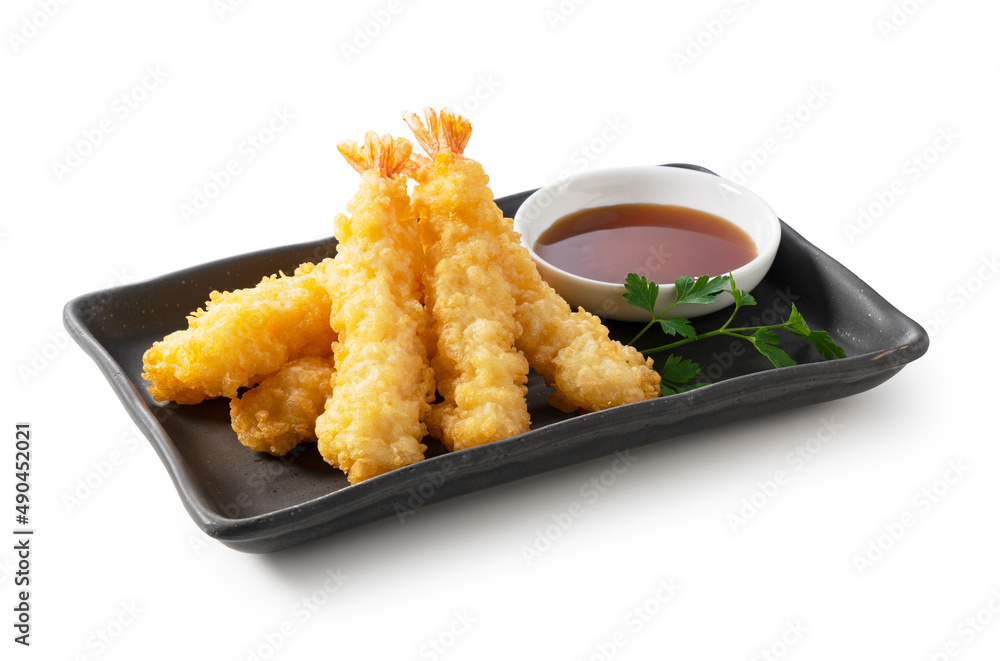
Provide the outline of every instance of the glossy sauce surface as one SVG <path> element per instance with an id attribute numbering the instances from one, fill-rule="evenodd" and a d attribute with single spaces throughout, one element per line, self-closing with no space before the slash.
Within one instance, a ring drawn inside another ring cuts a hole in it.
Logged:
<path id="1" fill-rule="evenodd" d="M 534 246 L 536 254 L 551 265 L 578 276 L 621 285 L 629 272 L 636 272 L 660 284 L 669 284 L 679 276 L 721 275 L 747 264 L 757 256 L 757 249 L 752 239 L 740 228 L 719 216 L 686 207 L 652 204 L 624 204 L 582 210 L 561 218 L 541 234 Z"/>

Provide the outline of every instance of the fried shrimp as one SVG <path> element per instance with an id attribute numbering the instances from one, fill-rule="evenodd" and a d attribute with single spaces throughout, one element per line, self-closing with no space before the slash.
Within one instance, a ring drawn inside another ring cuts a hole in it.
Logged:
<path id="1" fill-rule="evenodd" d="M 362 146 L 349 141 L 337 146 L 351 165 L 362 174 L 360 187 L 346 208 L 350 216 L 338 215 L 334 223 L 339 249 L 330 273 L 331 316 L 328 320 L 339 337 L 334 349 L 336 371 L 332 378 L 332 394 L 315 424 L 321 453 L 325 460 L 346 472 L 352 484 L 424 459 L 426 426 L 422 421 L 433 399 L 434 379 L 425 349 L 427 318 L 421 299 L 420 274 L 423 269 L 423 250 L 402 171 L 407 168 L 411 147 L 409 141 L 368 133 Z"/>
<path id="2" fill-rule="evenodd" d="M 660 376 L 652 367 L 654 359 L 645 357 L 635 348 L 610 339 L 608 330 L 595 315 L 581 308 L 574 312 L 563 298 L 542 280 L 530 255 L 511 225 L 506 239 L 502 269 L 513 288 L 516 305 L 515 317 L 523 328 L 516 345 L 525 355 L 534 370 L 556 389 L 550 400 L 552 405 L 564 411 L 580 410 L 594 411 L 658 397 Z"/>
<path id="3" fill-rule="evenodd" d="M 213 290 L 204 310 L 200 308 L 188 316 L 188 328 L 170 334 L 147 350 L 143 356 L 144 378 L 150 382 L 148 392 L 158 401 L 173 400 L 180 404 L 196 404 L 206 399 L 222 396 L 236 398 L 239 388 L 254 385 L 289 361 L 302 357 L 328 355 L 335 336 L 328 323 L 331 306 L 325 271 L 331 266 L 333 260 L 328 259 L 317 265 L 306 263 L 297 268 L 292 276 L 274 275 L 264 278 L 256 287 L 220 293 Z"/>
<path id="4" fill-rule="evenodd" d="M 424 226 L 423 237 L 428 256 L 428 271 L 434 277 L 442 270 L 451 277 L 449 295 L 457 301 L 458 329 L 471 327 L 470 316 L 478 313 L 461 294 L 474 290 L 487 302 L 483 306 L 497 317 L 510 316 L 509 290 L 514 302 L 513 325 L 515 347 L 555 391 L 550 403 L 565 411 L 578 410 L 595 411 L 659 396 L 659 376 L 651 367 L 653 363 L 634 348 L 613 341 L 597 317 L 582 309 L 575 312 L 542 278 L 512 225 L 495 204 L 482 166 L 462 154 L 471 129 L 465 119 L 443 111 L 438 115 L 428 108 L 426 130 L 415 115 L 404 116 L 422 146 L 435 160 L 422 165 L 413 199 Z M 440 357 L 433 363 L 445 403 L 439 417 L 449 419 L 449 392 L 457 389 L 441 376 L 461 373 L 442 334 L 446 326 L 439 333 Z M 483 362 L 491 366 L 512 361 L 495 346 L 485 348 Z M 489 249 L 470 255 L 459 247 L 471 238 L 489 240 Z M 427 297 L 441 298 L 442 284 L 427 285 Z M 441 327 L 442 305 L 434 302 L 435 329 Z M 475 268 L 487 275 L 477 282 L 470 280 Z M 518 433 L 514 424 L 508 426 L 507 435 Z M 505 399 L 505 407 L 513 407 L 512 396 Z M 486 391 L 482 383 L 472 386 L 478 391 Z M 473 403 L 483 395 L 469 393 Z M 513 364 L 506 364 L 507 374 L 513 373 Z M 461 256 L 467 261 L 454 263 Z"/>
<path id="5" fill-rule="evenodd" d="M 511 288 L 498 265 L 503 261 L 501 239 L 506 231 L 506 222 L 494 203 L 487 176 L 478 163 L 462 155 L 472 127 L 460 116 L 425 110 L 426 127 L 416 115 L 403 115 L 419 143 L 433 160 L 422 159 L 413 196 L 413 206 L 419 218 L 426 262 L 424 277 L 425 301 L 432 314 L 435 341 L 432 364 L 442 402 L 435 404 L 428 419 L 429 429 L 451 450 L 458 450 L 514 436 L 528 430 L 530 420 L 525 399 L 528 362 L 514 344 L 522 329 L 514 317 L 515 303 Z"/>
<path id="6" fill-rule="evenodd" d="M 260 384 L 230 402 L 230 410 L 232 426 L 242 444 L 254 450 L 281 457 L 301 442 L 316 439 L 315 430 L 316 419 L 322 412 L 331 392 L 331 380 L 334 370 L 333 356 L 302 358 L 289 362 L 276 372 L 263 379 Z"/>
<path id="7" fill-rule="evenodd" d="M 251 288 L 211 293 L 209 302 L 188 316 L 188 326 L 157 341 L 143 354 L 143 376 L 154 399 L 192 405 L 217 396 L 229 397 L 231 425 L 242 445 L 280 457 L 304 441 L 315 440 L 323 460 L 346 473 L 351 485 L 422 460 L 428 447 L 422 442 L 429 432 L 453 452 L 520 435 L 530 429 L 527 380 L 530 365 L 554 390 L 549 403 L 564 411 L 595 411 L 658 397 L 660 376 L 638 350 L 612 340 L 600 319 L 582 308 L 575 311 L 540 276 L 527 248 L 496 204 L 483 166 L 463 154 L 472 129 L 468 121 L 454 114 L 426 109 L 423 119 L 408 113 L 403 117 L 428 157 L 413 154 L 411 142 L 369 132 L 362 143 L 342 142 L 337 149 L 360 175 L 359 189 L 333 223 L 338 255 L 318 264 L 304 263 L 290 276 L 274 274 Z M 408 195 L 407 176 L 417 181 Z"/>

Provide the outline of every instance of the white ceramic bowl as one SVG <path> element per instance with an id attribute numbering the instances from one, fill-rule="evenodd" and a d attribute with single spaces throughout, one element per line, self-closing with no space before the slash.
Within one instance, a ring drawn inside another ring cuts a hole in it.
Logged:
<path id="1" fill-rule="evenodd" d="M 560 218 L 582 209 L 621 204 L 658 204 L 683 206 L 714 214 L 731 222 L 747 233 L 756 245 L 758 257 L 732 272 L 738 288 L 749 291 L 761 281 L 773 262 L 780 240 L 780 221 L 773 211 L 761 198 L 735 183 L 706 172 L 678 167 L 638 166 L 581 173 L 540 189 L 527 198 L 515 214 L 513 224 L 536 263 L 541 276 L 575 308 L 580 306 L 602 317 L 628 321 L 649 321 L 649 313 L 624 302 L 624 284 L 611 284 L 573 275 L 540 259 L 533 247 L 541 234 Z M 660 282 L 656 276 L 656 262 L 649 267 L 637 263 L 635 272 L 659 284 L 659 296 L 656 310 L 660 311 L 676 299 L 674 282 Z M 677 306 L 667 315 L 690 318 L 716 311 L 734 303 L 730 294 L 722 294 L 714 304 Z"/>

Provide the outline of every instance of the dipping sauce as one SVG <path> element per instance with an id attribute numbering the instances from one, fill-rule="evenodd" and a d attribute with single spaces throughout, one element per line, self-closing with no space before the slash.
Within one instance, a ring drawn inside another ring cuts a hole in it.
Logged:
<path id="1" fill-rule="evenodd" d="M 747 264 L 757 256 L 757 248 L 752 239 L 739 227 L 716 215 L 686 207 L 654 204 L 623 204 L 581 210 L 558 220 L 539 237 L 534 246 L 536 254 L 551 265 L 578 276 L 614 284 L 624 284 L 627 273 L 634 272 L 660 284 L 669 284 L 680 276 L 722 275 Z"/>

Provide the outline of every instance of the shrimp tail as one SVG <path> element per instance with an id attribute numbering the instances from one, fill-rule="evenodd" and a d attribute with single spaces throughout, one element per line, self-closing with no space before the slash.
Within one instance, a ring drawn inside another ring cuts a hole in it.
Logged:
<path id="1" fill-rule="evenodd" d="M 428 155 L 434 157 L 441 152 L 449 152 L 456 155 L 462 155 L 470 137 L 472 128 L 470 122 L 462 116 L 443 110 L 439 113 L 430 107 L 424 109 L 426 126 L 415 113 L 403 113 L 403 118 L 413 133 L 415 138 Z"/>
<path id="2" fill-rule="evenodd" d="M 381 177 L 393 178 L 414 168 L 415 164 L 411 163 L 410 158 L 412 150 L 412 144 L 406 138 L 393 138 L 389 135 L 381 136 L 369 130 L 366 134 L 362 145 L 350 140 L 343 141 L 337 145 L 338 150 L 352 167 L 361 174 L 371 170 L 376 170 Z"/>

